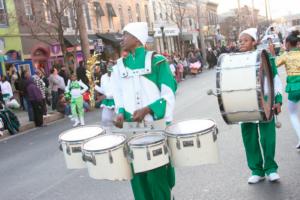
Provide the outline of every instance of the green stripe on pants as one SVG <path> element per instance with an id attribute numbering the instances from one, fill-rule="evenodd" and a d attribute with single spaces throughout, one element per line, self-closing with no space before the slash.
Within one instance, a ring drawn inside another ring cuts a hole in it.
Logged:
<path id="1" fill-rule="evenodd" d="M 256 175 L 263 176 L 266 174 L 268 175 L 273 172 L 276 172 L 278 167 L 274 159 L 275 155 L 276 140 L 276 136 L 275 123 L 273 118 L 270 122 L 248 123 L 241 123 L 242 136 L 247 158 L 248 167 L 252 170 L 252 175 Z M 260 151 L 262 147 L 263 152 Z M 260 149 L 260 144 L 262 145 Z"/>

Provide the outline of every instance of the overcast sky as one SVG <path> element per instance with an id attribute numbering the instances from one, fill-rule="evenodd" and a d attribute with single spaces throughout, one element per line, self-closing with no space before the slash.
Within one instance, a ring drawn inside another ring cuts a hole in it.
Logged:
<path id="1" fill-rule="evenodd" d="M 291 14 L 300 14 L 300 0 L 283 0 L 285 1 L 277 0 L 269 0 L 270 4 L 271 14 L 272 18 L 277 18 L 281 16 L 285 16 Z M 219 13 L 223 13 L 227 11 L 232 8 L 237 8 L 238 3 L 238 0 L 213 0 L 219 3 L 218 12 Z M 265 0 L 254 0 L 255 9 L 256 7 L 260 10 L 259 14 L 265 16 L 265 8 L 264 4 Z M 252 0 L 240 0 L 241 6 L 246 5 L 252 6 Z"/>

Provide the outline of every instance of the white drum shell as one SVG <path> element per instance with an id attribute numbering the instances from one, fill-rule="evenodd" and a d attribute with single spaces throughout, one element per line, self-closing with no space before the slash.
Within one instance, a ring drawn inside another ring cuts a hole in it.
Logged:
<path id="1" fill-rule="evenodd" d="M 213 134 L 217 134 L 212 130 L 207 133 L 201 135 L 201 133 L 195 134 L 188 137 L 182 137 L 178 138 L 171 136 L 167 136 L 168 143 L 171 153 L 171 160 L 174 167 L 196 166 L 206 164 L 214 164 L 219 162 L 219 155 L 217 143 L 216 139 Z M 200 149 L 197 144 L 198 140 L 200 141 Z M 178 142 L 180 147 L 178 149 Z"/>
<path id="2" fill-rule="evenodd" d="M 84 142 L 89 141 L 89 140 L 99 136 L 100 135 L 105 134 L 105 131 L 99 127 L 95 126 L 84 126 L 86 127 L 73 128 L 76 129 L 82 129 L 84 132 L 85 128 L 87 128 L 91 127 L 93 129 L 98 131 L 98 133 L 96 133 L 92 136 L 85 139 L 83 139 L 80 141 L 67 141 L 62 139 L 64 134 L 67 132 L 63 132 L 59 137 L 61 149 L 64 155 L 66 166 L 69 169 L 79 169 L 86 168 L 85 162 L 82 159 L 82 150 L 81 152 L 82 145 Z M 76 149 L 76 151 L 73 151 L 73 149 Z M 68 131 L 72 131 L 72 128 L 71 130 Z M 99 129 L 99 130 L 96 129 L 100 128 Z"/>
<path id="3" fill-rule="evenodd" d="M 83 143 L 73 144 L 65 142 L 64 142 L 60 145 L 62 145 L 62 150 L 64 155 L 66 166 L 69 169 L 79 169 L 86 168 L 86 166 L 84 162 L 82 160 L 82 153 L 81 151 L 75 152 L 70 151 L 70 154 L 67 153 L 67 147 L 68 145 L 70 149 L 76 148 L 74 149 L 81 148 L 82 144 Z"/>
<path id="4" fill-rule="evenodd" d="M 89 152 L 83 149 L 84 155 L 90 157 L 94 156 L 96 162 L 96 166 L 92 162 L 86 161 L 87 169 L 88 167 L 88 172 L 90 177 L 96 179 L 102 179 L 116 181 L 128 180 L 132 179 L 132 175 L 131 168 L 130 164 L 127 158 L 124 154 L 124 145 L 126 144 L 123 144 L 111 151 L 111 156 L 113 161 L 111 164 L 109 156 L 109 152 L 105 152 L 99 153 L 95 152 Z"/>
<path id="5" fill-rule="evenodd" d="M 223 54 L 220 59 L 221 59 L 220 66 L 220 72 L 219 83 L 220 87 L 218 92 L 221 92 L 221 96 L 225 113 L 221 113 L 226 117 L 228 122 L 233 123 L 252 121 L 262 121 L 263 119 L 261 114 L 259 105 L 258 98 L 257 90 L 260 90 L 260 83 L 258 77 L 258 72 L 259 64 L 257 61 L 258 52 L 251 52 L 236 54 Z"/>
<path id="6" fill-rule="evenodd" d="M 166 141 L 165 140 L 161 143 L 155 144 L 153 144 L 147 148 L 145 145 L 145 147 L 141 147 L 129 146 L 132 156 L 132 163 L 134 171 L 134 173 L 138 173 L 147 171 L 160 167 L 169 163 L 169 155 L 167 151 Z M 148 160 L 147 152 L 148 150 L 150 156 L 150 160 Z M 161 154 L 155 155 L 155 152 L 161 152 Z"/>

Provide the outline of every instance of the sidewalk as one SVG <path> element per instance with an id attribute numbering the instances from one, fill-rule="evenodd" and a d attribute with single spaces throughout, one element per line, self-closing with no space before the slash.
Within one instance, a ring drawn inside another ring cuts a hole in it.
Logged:
<path id="1" fill-rule="evenodd" d="M 20 122 L 20 126 L 19 131 L 17 134 L 19 134 L 22 132 L 35 128 L 34 122 L 28 120 L 28 115 L 27 111 L 19 110 L 13 110 L 13 112 L 18 118 Z M 44 116 L 44 124 L 48 124 L 50 123 L 58 120 L 64 118 L 64 115 L 58 112 L 54 111 L 48 111 L 48 112 L 47 116 Z M 5 129 L 3 136 L 0 135 L 0 139 L 2 139 L 10 136 L 9 132 L 6 130 Z"/>

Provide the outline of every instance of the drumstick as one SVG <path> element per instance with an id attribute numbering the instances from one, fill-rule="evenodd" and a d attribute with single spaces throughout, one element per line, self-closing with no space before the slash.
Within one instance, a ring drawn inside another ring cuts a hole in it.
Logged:
<path id="1" fill-rule="evenodd" d="M 276 128 L 281 128 L 282 127 L 282 123 L 278 121 L 277 115 L 275 115 L 275 124 Z"/>

